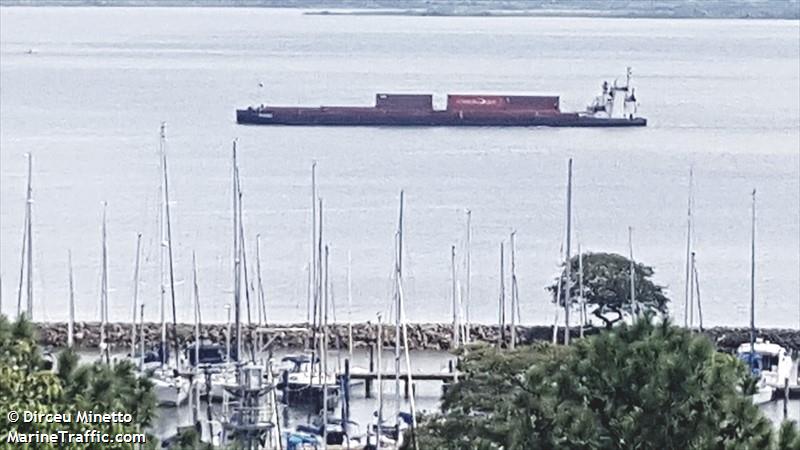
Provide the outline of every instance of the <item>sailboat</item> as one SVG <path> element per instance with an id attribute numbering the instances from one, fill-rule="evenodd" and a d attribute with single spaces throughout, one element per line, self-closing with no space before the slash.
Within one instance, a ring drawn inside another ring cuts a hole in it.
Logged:
<path id="1" fill-rule="evenodd" d="M 321 414 L 309 425 L 298 425 L 287 437 L 287 445 L 291 448 L 305 448 L 296 446 L 304 442 L 311 445 L 329 449 L 339 448 L 358 449 L 364 448 L 362 444 L 365 440 L 361 433 L 358 423 L 348 419 L 348 405 L 342 404 L 342 416 L 338 418 L 331 416 L 328 408 L 321 408 Z M 328 316 L 331 285 L 328 273 L 329 247 L 325 245 L 324 252 L 324 262 L 322 276 L 324 283 L 322 313 L 322 341 L 320 357 L 321 361 L 321 374 L 328 374 L 327 366 L 328 358 Z M 338 395 L 338 393 L 330 389 L 328 382 L 332 381 L 338 389 L 338 381 L 335 376 L 331 379 L 327 376 L 321 376 L 323 404 L 328 404 L 330 395 Z M 347 381 L 343 379 L 343 383 Z"/>
<path id="2" fill-rule="evenodd" d="M 755 243 L 756 221 L 756 191 L 752 190 L 751 248 L 750 283 L 750 341 L 739 346 L 737 350 L 737 357 L 747 364 L 753 377 L 757 378 L 756 390 L 751 397 L 754 404 L 766 403 L 772 400 L 775 389 L 789 383 L 793 366 L 791 357 L 788 351 L 779 345 L 757 338 L 755 323 Z"/>
<path id="3" fill-rule="evenodd" d="M 166 149 L 165 123 L 162 123 L 160 133 L 160 155 L 162 175 L 161 190 L 160 230 L 161 292 L 161 339 L 159 351 L 160 363 L 159 367 L 148 371 L 147 374 L 153 384 L 153 391 L 160 406 L 177 406 L 183 404 L 188 398 L 190 388 L 188 380 L 178 376 L 180 352 L 174 345 L 174 366 L 170 360 L 166 335 L 166 300 L 165 269 L 168 268 L 169 280 L 169 287 L 172 301 L 173 317 L 173 338 L 177 339 L 175 320 L 175 293 L 170 220 L 168 180 Z"/>
<path id="4" fill-rule="evenodd" d="M 405 316 L 403 282 L 403 270 L 404 192 L 400 190 L 398 225 L 395 244 L 394 293 L 393 297 L 395 312 L 395 373 L 394 377 L 395 385 L 395 416 L 393 422 L 386 423 L 383 412 L 382 389 L 379 378 L 379 408 L 376 416 L 377 422 L 371 430 L 377 445 L 376 449 L 393 449 L 402 447 L 405 431 L 411 428 L 413 441 L 416 424 L 416 408 L 414 395 L 409 396 L 410 413 L 401 410 L 400 372 L 401 360 L 401 349 L 405 362 L 406 382 L 409 386 L 413 386 L 412 371 L 409 352 L 408 335 Z M 379 363 L 379 374 L 381 368 Z"/>
<path id="5" fill-rule="evenodd" d="M 323 204 L 321 198 L 314 210 L 319 214 L 313 223 L 319 226 L 315 234 L 317 247 L 314 274 L 315 285 L 313 291 L 313 313 L 311 330 L 312 338 L 311 345 L 313 349 L 310 354 L 288 355 L 282 358 L 279 368 L 279 379 L 277 387 L 283 394 L 283 403 L 292 406 L 302 406 L 309 407 L 314 411 L 327 411 L 335 409 L 340 399 L 340 391 L 336 374 L 327 370 L 324 366 L 327 349 L 326 338 L 324 334 L 327 330 L 323 322 L 326 308 L 327 280 L 325 276 L 323 260 L 324 249 L 322 245 L 323 217 Z M 318 333 L 318 328 L 322 328 L 323 334 Z"/>

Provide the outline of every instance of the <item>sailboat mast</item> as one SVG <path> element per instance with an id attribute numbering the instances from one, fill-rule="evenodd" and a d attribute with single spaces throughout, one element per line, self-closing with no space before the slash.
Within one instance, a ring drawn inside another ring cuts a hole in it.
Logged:
<path id="1" fill-rule="evenodd" d="M 328 359 L 327 355 L 328 351 L 328 313 L 329 291 L 328 266 L 329 258 L 329 249 L 327 244 L 324 249 L 324 291 L 322 343 L 321 353 L 322 363 L 323 409 L 323 449 L 327 449 L 328 417 L 328 388 L 327 384 L 328 376 Z"/>
<path id="2" fill-rule="evenodd" d="M 169 185 L 168 180 L 168 172 L 166 150 L 165 146 L 162 146 L 163 150 L 162 155 L 163 164 L 164 190 L 164 210 L 165 214 L 168 262 L 172 319 L 173 348 L 175 355 L 176 369 L 180 369 L 180 364 L 178 340 L 177 329 L 177 318 L 175 292 L 173 252 L 170 215 Z"/>
<path id="3" fill-rule="evenodd" d="M 239 176 L 239 171 L 237 166 L 236 177 L 236 183 L 238 195 L 237 211 L 239 228 L 239 251 L 238 258 L 240 262 L 241 271 L 238 286 L 239 294 L 240 310 L 241 312 L 241 295 L 242 285 L 244 286 L 248 331 L 248 341 L 251 357 L 251 361 L 255 362 L 255 352 L 254 341 L 252 333 L 252 316 L 251 311 L 250 288 L 246 255 L 246 251 L 245 232 L 243 222 L 243 193 Z M 240 319 L 240 327 L 243 325 Z M 241 327 L 239 333 L 241 336 Z"/>
<path id="4" fill-rule="evenodd" d="M 470 307 L 471 303 L 471 210 L 467 209 L 466 212 L 466 239 L 465 245 L 466 249 L 465 254 L 465 277 L 466 281 L 465 292 L 465 303 L 464 307 L 465 311 L 465 317 L 466 327 L 464 338 L 465 343 L 469 343 L 470 339 L 471 325 Z"/>
<path id="5" fill-rule="evenodd" d="M 584 293 L 584 282 L 583 259 L 583 254 L 581 248 L 580 241 L 578 244 L 578 268 L 579 272 L 578 276 L 579 290 L 579 302 L 581 310 L 580 333 L 580 337 L 583 338 L 587 320 L 586 307 Z"/>
<path id="6" fill-rule="evenodd" d="M 257 296 L 258 300 L 258 324 L 260 326 L 266 323 L 266 308 L 265 297 L 262 278 L 260 250 L 261 246 L 261 234 L 256 234 L 256 268 L 257 272 L 258 294 Z"/>
<path id="7" fill-rule="evenodd" d="M 639 314 L 639 308 L 636 300 L 635 281 L 635 262 L 633 254 L 632 237 L 632 227 L 628 226 L 629 241 L 630 263 L 630 299 L 632 311 L 634 316 L 638 318 Z"/>
<path id="8" fill-rule="evenodd" d="M 399 415 L 401 402 L 400 385 L 400 356 L 401 336 L 400 321 L 402 312 L 402 308 L 400 294 L 400 288 L 402 277 L 403 234 L 403 221 L 404 191 L 400 190 L 400 199 L 398 221 L 397 240 L 396 259 L 395 282 L 395 326 L 395 382 L 396 424 L 398 431 L 401 419 Z"/>
<path id="9" fill-rule="evenodd" d="M 692 229 L 693 189 L 693 169 L 690 167 L 689 176 L 689 184 L 687 204 L 687 229 L 686 252 L 686 265 L 685 282 L 684 305 L 684 328 L 688 328 L 689 324 L 689 310 L 691 307 L 690 301 L 691 289 L 692 289 L 690 280 L 691 276 L 691 250 Z"/>
<path id="10" fill-rule="evenodd" d="M 252 318 L 250 292 L 250 288 L 249 290 L 250 283 L 248 275 L 249 271 L 247 265 L 245 233 L 243 224 L 242 209 L 243 200 L 242 202 L 243 193 L 240 189 L 239 213 L 240 217 L 239 219 L 240 233 L 240 247 L 242 266 L 243 284 L 244 288 L 248 328 L 252 326 Z"/>
<path id="11" fill-rule="evenodd" d="M 315 287 L 316 291 L 316 298 L 314 306 L 314 317 L 313 321 L 314 325 L 312 332 L 314 345 L 318 347 L 319 343 L 317 339 L 317 332 L 322 323 L 322 318 L 323 314 L 321 302 L 323 301 L 323 261 L 323 202 L 321 198 L 318 201 L 318 231 L 317 236 L 318 240 L 317 245 L 317 282 Z M 321 378 L 321 365 L 313 363 L 314 359 L 312 354 L 312 375 L 311 379 L 313 383 L 313 368 L 317 366 L 317 371 Z"/>
<path id="12" fill-rule="evenodd" d="M 131 327 L 131 357 L 134 357 L 136 350 L 136 339 L 137 329 L 136 325 L 137 321 L 138 297 L 139 271 L 140 264 L 141 242 L 142 234 L 137 232 L 137 240 L 135 260 L 133 282 L 132 316 Z"/>
<path id="13" fill-rule="evenodd" d="M 235 332 L 236 358 L 237 362 L 241 357 L 242 350 L 241 327 L 240 294 L 240 255 L 239 246 L 240 242 L 239 237 L 239 205 L 238 176 L 237 149 L 237 141 L 234 139 L 232 154 L 232 204 L 233 226 L 233 280 L 234 328 Z"/>
<path id="14" fill-rule="evenodd" d="M 565 325 L 564 344 L 568 345 L 570 341 L 570 322 L 571 294 L 570 290 L 572 285 L 571 280 L 571 226 L 572 180 L 572 169 L 573 161 L 570 157 L 568 164 L 568 183 L 567 185 L 566 218 L 565 273 L 565 296 L 564 301 Z"/>
<path id="15" fill-rule="evenodd" d="M 200 309 L 199 290 L 197 278 L 197 265 L 194 251 L 192 255 L 193 277 L 194 311 L 194 332 L 195 336 L 194 351 L 194 363 L 195 369 L 199 374 L 200 360 L 200 335 L 201 320 Z M 200 404 L 199 381 L 194 383 L 194 392 L 189 394 L 194 396 L 193 402 L 195 406 L 193 413 L 194 422 L 198 421 Z"/>
<path id="16" fill-rule="evenodd" d="M 316 291 L 318 272 L 317 259 L 317 205 L 316 182 L 316 160 L 312 164 L 312 190 L 311 194 L 312 212 L 311 243 L 311 254 L 309 270 L 312 275 L 311 276 L 313 282 L 308 289 L 310 293 L 307 306 L 307 323 L 311 325 L 311 318 L 312 308 L 311 304 L 312 298 L 315 306 L 317 301 L 317 291 Z"/>
<path id="17" fill-rule="evenodd" d="M 140 371 L 144 366 L 145 341 L 144 324 L 144 313 L 145 305 L 143 302 L 140 306 L 139 325 L 140 341 L 139 346 L 140 350 L 139 367 Z"/>
<path id="18" fill-rule="evenodd" d="M 231 326 L 231 305 L 227 303 L 224 307 L 226 312 L 226 328 L 225 343 L 226 347 L 225 362 L 230 364 L 231 360 L 231 337 L 232 333 Z"/>
<path id="19" fill-rule="evenodd" d="M 17 315 L 21 316 L 27 312 L 22 308 L 23 289 L 23 285 L 25 277 L 25 269 L 27 260 L 26 259 L 27 241 L 29 230 L 28 224 L 29 222 L 27 205 L 24 221 L 23 232 L 19 270 L 19 281 L 17 293 Z"/>
<path id="20" fill-rule="evenodd" d="M 693 251 L 691 256 L 692 260 L 692 269 L 694 289 L 694 293 L 696 294 L 699 325 L 699 329 L 702 333 L 703 329 L 703 322 L 702 307 L 700 295 L 699 278 L 698 272 L 696 266 L 696 255 Z"/>
<path id="21" fill-rule="evenodd" d="M 752 212 L 751 235 L 751 256 L 750 291 L 750 350 L 751 366 L 755 350 L 754 351 L 756 337 L 755 320 L 755 244 L 756 222 L 756 190 L 753 188 L 752 195 Z"/>
<path id="22" fill-rule="evenodd" d="M 402 283 L 398 285 L 398 295 L 400 303 L 402 334 L 403 332 L 403 343 L 406 366 L 406 382 L 412 391 L 409 397 L 409 402 L 411 418 L 411 429 L 412 449 L 418 450 L 416 435 L 417 424 L 416 415 L 416 407 L 411 362 L 409 350 L 407 324 L 405 318 L 404 295 Z"/>
<path id="23" fill-rule="evenodd" d="M 694 263 L 695 252 L 693 250 L 690 255 L 690 265 L 689 288 L 689 328 L 693 330 L 694 328 L 694 310 L 695 306 L 694 291 L 695 280 Z"/>
<path id="24" fill-rule="evenodd" d="M 32 206 L 33 202 L 32 193 L 32 156 L 29 152 L 27 155 L 28 163 L 28 171 L 27 194 L 26 202 L 27 230 L 27 290 L 27 316 L 29 320 L 33 320 L 33 298 L 34 294 L 33 289 L 33 247 L 32 224 Z"/>
<path id="25" fill-rule="evenodd" d="M 348 318 L 348 352 L 349 360 L 352 364 L 353 358 L 353 339 L 352 316 L 352 259 L 351 252 L 348 251 L 347 283 L 348 310 L 347 314 Z"/>
<path id="26" fill-rule="evenodd" d="M 106 213 L 107 203 L 103 201 L 102 232 L 102 261 L 101 284 L 100 309 L 101 313 L 100 338 L 100 346 L 102 353 L 102 357 L 108 364 L 109 360 L 109 355 L 106 340 L 106 326 L 108 318 L 107 309 L 108 308 L 107 301 L 108 288 L 107 279 L 107 242 Z"/>
<path id="27" fill-rule="evenodd" d="M 452 313 L 452 342 L 453 348 L 457 348 L 460 346 L 459 339 L 458 314 L 459 307 L 458 302 L 456 271 L 455 265 L 456 255 L 455 245 L 451 245 L 451 269 Z"/>
<path id="28" fill-rule="evenodd" d="M 510 235 L 511 267 L 511 344 L 510 342 L 511 349 L 514 349 L 516 345 L 516 331 L 518 306 L 517 291 L 516 269 L 515 256 L 515 239 L 516 231 L 512 231 Z"/>
<path id="29" fill-rule="evenodd" d="M 74 344 L 74 325 L 75 321 L 74 310 L 74 287 L 73 268 L 71 254 L 71 249 L 68 252 L 69 280 L 69 316 L 68 329 L 67 344 L 68 348 L 72 348 Z"/>
<path id="30" fill-rule="evenodd" d="M 554 306 L 554 317 L 552 335 L 552 344 L 555 345 L 557 344 L 558 331 L 559 327 L 559 315 L 561 307 L 562 291 L 563 282 L 564 280 L 560 272 L 557 281 L 556 297 Z M 560 247 L 559 258 L 563 258 L 563 240 Z"/>
<path id="31" fill-rule="evenodd" d="M 378 409 L 377 407 L 376 446 L 377 450 L 381 450 L 381 440 L 383 420 L 383 383 L 382 374 L 383 366 L 382 362 L 383 344 L 382 316 L 379 312 L 377 315 L 377 378 L 378 392 L 377 397 Z"/>
<path id="32" fill-rule="evenodd" d="M 500 331 L 500 345 L 501 347 L 505 345 L 505 288 L 504 246 L 504 242 L 500 242 L 500 291 L 498 303 L 498 320 Z"/>
<path id="33" fill-rule="evenodd" d="M 163 175 L 164 169 L 165 137 L 165 128 L 166 124 L 162 122 L 160 130 L 159 153 L 159 164 L 160 168 L 159 181 L 160 198 L 159 221 L 159 237 L 160 241 L 159 248 L 160 280 L 160 314 L 161 328 L 160 345 L 161 365 L 162 369 L 167 362 L 166 321 L 166 247 L 167 243 L 166 239 L 165 214 L 165 192 Z"/>

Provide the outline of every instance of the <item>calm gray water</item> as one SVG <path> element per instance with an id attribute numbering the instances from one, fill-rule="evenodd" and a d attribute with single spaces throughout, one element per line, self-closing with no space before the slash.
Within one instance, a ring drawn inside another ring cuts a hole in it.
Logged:
<path id="1" fill-rule="evenodd" d="M 682 318 L 687 180 L 691 165 L 696 175 L 696 246 L 706 324 L 747 324 L 749 293 L 749 191 L 758 188 L 757 321 L 762 326 L 798 327 L 800 302 L 800 24 L 796 21 L 677 20 L 545 18 L 304 17 L 297 10 L 157 8 L 1 8 L 0 168 L 2 311 L 15 312 L 24 204 L 25 151 L 34 153 L 35 319 L 64 320 L 67 316 L 67 250 L 74 252 L 78 320 L 98 318 L 101 201 L 108 201 L 111 320 L 129 319 L 136 232 L 145 234 L 141 292 L 148 320 L 158 319 L 158 124 L 167 121 L 179 320 L 191 321 L 191 253 L 197 252 L 203 320 L 224 321 L 224 305 L 231 301 L 230 152 L 232 138 L 239 137 L 251 266 L 256 232 L 262 235 L 263 274 L 272 321 L 304 321 L 310 213 L 310 164 L 318 160 L 320 192 L 326 202 L 326 236 L 332 247 L 331 270 L 340 321 L 345 315 L 347 252 L 352 254 L 354 320 L 369 320 L 388 309 L 398 191 L 407 190 L 407 314 L 410 321 L 449 320 L 449 248 L 463 240 L 465 207 L 473 210 L 473 320 L 493 322 L 498 288 L 498 245 L 515 228 L 518 234 L 518 267 L 523 323 L 550 323 L 553 309 L 544 288 L 556 274 L 563 233 L 566 161 L 575 158 L 575 237 L 586 251 L 627 252 L 627 226 L 633 226 L 636 258 L 655 267 L 655 280 L 667 286 L 675 316 Z M 604 79 L 623 78 L 626 65 L 633 65 L 641 111 L 651 122 L 646 129 L 438 129 L 237 127 L 233 109 L 250 104 L 370 104 L 375 92 L 528 92 L 560 94 L 565 110 L 583 109 Z"/>

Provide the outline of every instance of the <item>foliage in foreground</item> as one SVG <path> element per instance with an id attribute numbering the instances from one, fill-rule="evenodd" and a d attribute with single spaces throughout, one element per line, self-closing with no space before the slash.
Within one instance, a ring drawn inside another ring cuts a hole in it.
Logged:
<path id="1" fill-rule="evenodd" d="M 59 430 L 67 430 L 73 433 L 81 433 L 91 429 L 110 434 L 141 432 L 153 419 L 156 407 L 149 380 L 135 376 L 134 365 L 125 361 L 111 365 L 98 363 L 78 365 L 78 356 L 71 350 L 65 350 L 59 355 L 56 372 L 49 370 L 36 342 L 33 328 L 30 322 L 22 317 L 12 324 L 5 316 L 0 315 L 0 413 L 0 444 L 7 444 L 8 433 L 12 430 L 22 433 L 54 433 Z M 45 413 L 75 413 L 79 411 L 92 411 L 96 413 L 128 413 L 133 415 L 133 423 L 75 423 L 74 415 L 72 423 L 9 422 L 7 412 L 12 410 L 17 412 L 30 411 Z M 99 443 L 62 445 L 43 443 L 15 444 L 15 448 L 57 449 L 130 449 L 132 444 Z M 141 448 L 155 448 L 154 439 L 148 436 L 148 444 Z"/>
<path id="2" fill-rule="evenodd" d="M 485 346 L 470 349 L 459 366 L 466 376 L 443 396 L 442 412 L 423 418 L 416 434 L 419 449 L 468 450 L 554 450 L 559 449 L 582 450 L 620 449 L 655 450 L 671 449 L 692 450 L 771 450 L 800 449 L 800 436 L 794 423 L 785 423 L 776 434 L 770 421 L 739 391 L 748 376 L 744 366 L 732 356 L 717 352 L 707 339 L 667 323 L 653 324 L 650 316 L 631 325 L 625 324 L 578 341 L 568 347 L 543 344 L 504 351 Z"/>

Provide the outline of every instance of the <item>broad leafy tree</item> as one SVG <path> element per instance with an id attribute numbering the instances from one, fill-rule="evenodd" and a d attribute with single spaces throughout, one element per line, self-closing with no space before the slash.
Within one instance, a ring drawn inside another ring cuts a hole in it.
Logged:
<path id="1" fill-rule="evenodd" d="M 603 322 L 607 329 L 634 313 L 634 307 L 631 303 L 631 266 L 629 258 L 611 253 L 587 253 L 582 256 L 583 282 L 582 294 L 587 310 L 587 315 L 591 315 Z M 666 313 L 668 300 L 664 293 L 664 288 L 654 283 L 651 279 L 654 273 L 653 268 L 640 263 L 634 263 L 634 278 L 635 300 L 640 312 Z M 551 293 L 555 302 L 560 297 L 562 306 L 566 298 L 566 290 L 569 285 L 571 302 L 576 306 L 581 296 L 580 264 L 578 256 L 573 256 L 570 261 L 571 266 L 569 283 L 567 282 L 565 270 L 561 271 L 560 279 L 547 288 Z M 559 286 L 562 290 L 559 296 Z"/>

